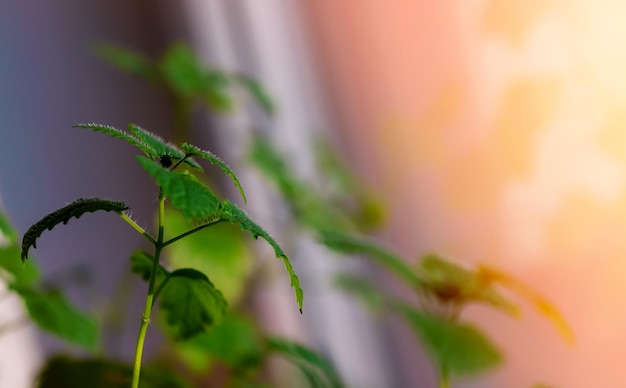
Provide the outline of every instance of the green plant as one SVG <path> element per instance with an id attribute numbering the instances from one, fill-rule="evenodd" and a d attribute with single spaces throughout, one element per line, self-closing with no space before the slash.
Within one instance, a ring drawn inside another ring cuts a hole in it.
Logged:
<path id="1" fill-rule="evenodd" d="M 450 377 L 472 376 L 496 367 L 504 360 L 496 346 L 480 330 L 461 318 L 463 310 L 472 304 L 485 304 L 515 317 L 520 315 L 518 306 L 500 292 L 506 289 L 529 301 L 538 312 L 550 320 L 568 344 L 574 341 L 573 333 L 557 309 L 541 295 L 511 275 L 487 266 L 467 268 L 433 253 L 424 255 L 413 265 L 381 244 L 362 236 L 380 221 L 379 207 L 358 183 L 328 147 L 319 148 L 317 153 L 321 171 L 325 172 L 320 185 L 314 185 L 297 178 L 283 157 L 264 138 L 256 138 L 250 153 L 253 164 L 272 182 L 291 209 L 294 219 L 306 230 L 313 233 L 319 242 L 332 250 L 343 254 L 364 256 L 403 283 L 414 293 L 415 301 L 411 302 L 388 294 L 378 285 L 363 277 L 352 274 L 339 274 L 334 282 L 338 287 L 359 299 L 373 311 L 396 314 L 402 317 L 416 334 L 437 368 L 440 388 L 450 387 Z"/>
<path id="2" fill-rule="evenodd" d="M 94 198 L 77 200 L 64 207 L 49 214 L 29 228 L 23 237 L 21 257 L 25 262 L 31 247 L 36 248 L 37 239 L 44 231 L 90 212 L 107 211 L 116 213 L 153 246 L 154 252 L 136 252 L 131 257 L 134 272 L 138 273 L 149 283 L 137 341 L 131 386 L 137 387 L 139 383 L 144 342 L 153 307 L 159 297 L 167 326 L 176 339 L 188 339 L 203 333 L 220 322 L 224 316 L 227 304 L 221 292 L 213 284 L 205 274 L 194 268 L 183 268 L 170 271 L 160 264 L 161 254 L 164 248 L 201 230 L 223 222 L 236 224 L 256 238 L 261 237 L 273 248 L 277 258 L 281 259 L 289 275 L 298 306 L 302 312 L 303 291 L 289 259 L 273 238 L 262 228 L 250 219 L 244 211 L 227 200 L 221 200 L 189 170 L 203 171 L 194 158 L 206 160 L 222 169 L 232 180 L 245 202 L 245 194 L 236 176 L 225 163 L 211 152 L 202 150 L 188 143 L 183 143 L 180 149 L 164 141 L 159 137 L 133 124 L 129 125 L 128 132 L 108 126 L 95 124 L 81 124 L 76 127 L 104 133 L 124 140 L 138 148 L 146 156 L 138 156 L 137 160 L 143 168 L 155 181 L 159 188 L 158 213 L 158 229 L 155 237 L 132 220 L 124 203 Z M 196 226 L 191 229 L 173 237 L 165 239 L 166 220 L 165 215 L 165 201 L 166 197 L 170 206 L 180 212 L 186 219 L 195 220 Z"/>

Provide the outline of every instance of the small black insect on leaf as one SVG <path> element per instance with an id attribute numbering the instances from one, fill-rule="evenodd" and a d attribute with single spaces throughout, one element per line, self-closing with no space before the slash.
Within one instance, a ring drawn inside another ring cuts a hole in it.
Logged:
<path id="1" fill-rule="evenodd" d="M 23 262 L 27 259 L 30 247 L 36 248 L 36 241 L 46 229 L 50 230 L 60 223 L 66 224 L 72 217 L 78 218 L 88 212 L 93 212 L 101 210 L 106 211 L 113 211 L 119 214 L 129 208 L 122 202 L 117 202 L 99 199 L 100 198 L 90 198 L 88 199 L 82 198 L 74 201 L 68 205 L 49 214 L 30 227 L 23 237 L 22 246 L 21 258 Z"/>
<path id="2" fill-rule="evenodd" d="M 173 163 L 172 159 L 169 155 L 165 154 L 160 157 L 159 162 L 162 167 L 167 168 L 171 167 Z"/>

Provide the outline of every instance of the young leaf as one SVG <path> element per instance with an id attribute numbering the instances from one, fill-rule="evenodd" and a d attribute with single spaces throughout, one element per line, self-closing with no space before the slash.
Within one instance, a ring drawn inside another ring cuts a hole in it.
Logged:
<path id="1" fill-rule="evenodd" d="M 216 289 L 204 274 L 194 269 L 179 269 L 171 273 L 167 284 L 161 292 L 161 308 L 167 312 L 167 322 L 174 338 L 183 340 L 191 338 L 206 331 L 210 327 L 220 323 L 227 307 L 227 303 L 220 291 Z"/>
<path id="2" fill-rule="evenodd" d="M 239 82 L 248 92 L 259 105 L 265 112 L 269 117 L 274 116 L 276 109 L 276 107 L 272 99 L 269 94 L 261 84 L 253 79 L 244 75 L 238 74 L 233 77 L 235 81 Z"/>
<path id="3" fill-rule="evenodd" d="M 50 230 L 60 223 L 66 224 L 73 217 L 78 218 L 87 212 L 104 211 L 112 211 L 120 213 L 128 208 L 123 202 L 116 202 L 94 198 L 85 199 L 81 198 L 58 210 L 47 215 L 38 222 L 30 227 L 23 237 L 21 258 L 23 262 L 27 258 L 30 247 L 36 248 L 36 241 L 46 229 Z"/>
<path id="4" fill-rule="evenodd" d="M 36 388 L 82 388 L 86 387 L 93 388 L 126 388 L 131 385 L 132 377 L 132 367 L 129 365 L 100 358 L 90 359 L 77 359 L 62 355 L 58 355 L 49 359 L 37 377 Z M 140 386 L 147 388 L 191 388 L 184 382 L 173 373 L 161 366 L 157 368 L 148 366 L 141 369 Z"/>
<path id="5" fill-rule="evenodd" d="M 75 128 L 91 129 L 92 131 L 107 134 L 112 137 L 122 139 L 141 150 L 143 153 L 152 158 L 158 157 L 156 151 L 146 144 L 145 144 L 138 139 L 132 135 L 124 131 L 111 126 L 93 123 L 83 123 L 72 126 Z"/>
<path id="6" fill-rule="evenodd" d="M 306 347 L 283 338 L 273 337 L 267 339 L 267 345 L 269 350 L 285 357 L 296 365 L 300 369 L 307 379 L 311 387 L 318 388 L 337 388 L 344 387 L 337 372 L 329 362 L 316 352 Z"/>
<path id="7" fill-rule="evenodd" d="M 42 329 L 67 341 L 88 349 L 95 350 L 99 343 L 99 329 L 96 319 L 76 309 L 70 305 L 63 295 L 55 291 L 43 292 L 22 285 L 12 284 L 9 287 L 20 295 L 32 320 Z"/>
<path id="8" fill-rule="evenodd" d="M 137 53 L 115 45 L 109 44 L 100 44 L 96 47 L 96 51 L 99 56 L 112 65 L 122 71 L 142 78 L 150 82 L 156 82 L 159 78 L 159 76 L 155 65 L 148 59 Z"/>
<path id="9" fill-rule="evenodd" d="M 402 258 L 389 251 L 380 245 L 375 243 L 339 232 L 329 232 L 321 232 L 319 236 L 319 241 L 331 249 L 344 254 L 354 254 L 365 255 L 403 280 L 411 287 L 419 287 L 421 283 L 420 280 Z"/>
<path id="10" fill-rule="evenodd" d="M 152 160 L 138 155 L 137 159 L 144 169 L 155 179 L 158 186 L 163 190 L 163 194 L 169 199 L 171 206 L 180 211 L 188 219 L 205 219 L 213 215 L 218 208 L 220 202 L 210 189 L 203 184 L 195 177 L 186 171 L 170 171 Z"/>
<path id="11" fill-rule="evenodd" d="M 175 161 L 182 159 L 185 155 L 182 151 L 172 144 L 167 142 L 159 136 L 148 131 L 130 122 L 129 127 L 129 131 L 141 142 L 151 148 L 154 152 L 153 159 L 161 158 L 164 156 L 169 156 Z M 187 158 L 183 162 L 194 168 L 201 170 L 201 167 L 192 159 Z"/>
<path id="12" fill-rule="evenodd" d="M 477 329 L 470 325 L 463 323 L 459 323 L 432 315 L 423 313 L 404 304 L 396 303 L 394 307 L 401 313 L 418 335 L 422 344 L 440 368 L 445 368 L 452 376 L 466 376 L 475 375 L 493 368 L 501 364 L 503 358 L 497 348 Z"/>
<path id="13" fill-rule="evenodd" d="M 417 273 L 422 283 L 420 291 L 433 295 L 441 303 L 453 302 L 459 304 L 473 302 L 486 303 L 515 317 L 519 317 L 521 313 L 516 305 L 503 296 L 494 286 L 493 281 L 474 270 L 468 269 L 432 253 L 424 256 L 419 261 Z"/>
<path id="14" fill-rule="evenodd" d="M 195 146 L 188 143 L 182 143 L 182 150 L 186 156 L 191 157 L 199 157 L 208 160 L 211 164 L 215 164 L 219 166 L 232 180 L 234 184 L 239 191 L 244 201 L 247 202 L 246 196 L 238 178 L 232 171 L 224 161 L 214 154 L 208 151 L 203 150 Z"/>
<path id="15" fill-rule="evenodd" d="M 274 250 L 276 257 L 282 259 L 285 267 L 290 277 L 290 285 L 294 290 L 296 298 L 300 311 L 302 313 L 303 291 L 300 286 L 300 281 L 293 268 L 288 257 L 287 257 L 282 249 L 278 244 L 271 236 L 271 235 L 250 219 L 245 212 L 229 201 L 225 200 L 220 205 L 219 213 L 219 219 L 240 225 L 241 229 L 249 231 L 254 239 L 260 237 L 264 239 Z"/>
<path id="16" fill-rule="evenodd" d="M 130 258 L 131 264 L 131 271 L 141 276 L 143 280 L 149 280 L 151 274 L 153 263 L 153 256 L 141 250 L 137 250 L 133 252 Z M 159 264 L 157 271 L 156 278 L 157 283 L 163 281 L 168 274 L 168 271 Z"/>
<path id="17" fill-rule="evenodd" d="M 511 275 L 495 269 L 485 266 L 478 266 L 478 276 L 490 282 L 496 282 L 502 286 L 507 288 L 515 292 L 520 296 L 530 302 L 536 310 L 550 321 L 555 327 L 566 343 L 571 344 L 575 343 L 575 337 L 573 331 L 565 319 L 556 307 L 542 296 L 542 295 Z"/>

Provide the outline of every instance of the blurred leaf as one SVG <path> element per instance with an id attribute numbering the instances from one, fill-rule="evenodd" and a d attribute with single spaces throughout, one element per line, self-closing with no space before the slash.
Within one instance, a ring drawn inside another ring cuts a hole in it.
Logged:
<path id="1" fill-rule="evenodd" d="M 39 271 L 34 262 L 30 262 L 26 264 L 22 264 L 20 258 L 20 249 L 18 245 L 18 237 L 16 232 L 13 228 L 7 216 L 0 212 L 0 268 L 8 273 L 6 281 L 22 284 L 22 285 L 31 284 L 37 280 L 39 276 Z"/>
<path id="2" fill-rule="evenodd" d="M 339 289 L 360 299 L 365 305 L 369 309 L 374 312 L 379 312 L 383 305 L 385 297 L 380 288 L 380 286 L 374 284 L 367 280 L 360 277 L 348 274 L 340 274 L 336 276 L 334 283 Z"/>
<path id="3" fill-rule="evenodd" d="M 13 228 L 7 216 L 0 211 L 0 248 L 12 246 L 17 244 L 18 238 L 16 231 Z"/>
<path id="4" fill-rule="evenodd" d="M 289 259 L 285 254 L 277 242 L 262 228 L 248 217 L 246 213 L 235 205 L 226 200 L 220 204 L 219 219 L 240 225 L 241 229 L 249 231 L 254 239 L 260 237 L 264 239 L 274 250 L 276 257 L 282 260 L 290 278 L 290 285 L 294 290 L 296 298 L 300 311 L 302 313 L 303 291 L 300 286 L 300 281 L 293 268 Z"/>
<path id="5" fill-rule="evenodd" d="M 196 178 L 187 171 L 171 171 L 163 167 L 154 161 L 138 155 L 137 159 L 142 166 L 155 180 L 158 186 L 163 190 L 163 194 L 167 197 L 171 206 L 180 211 L 188 219 L 206 219 L 215 213 L 218 208 L 219 201 L 212 191 Z"/>
<path id="6" fill-rule="evenodd" d="M 209 276 L 215 287 L 222 291 L 223 295 L 230 304 L 236 304 L 243 294 L 249 280 L 253 264 L 253 257 L 238 226 L 227 223 L 218 223 L 190 235 L 166 247 L 166 255 L 170 266 L 175 269 L 180 268 L 194 268 Z M 192 225 L 184 219 L 180 213 L 166 209 L 167 228 L 165 230 L 167 240 L 190 230 Z"/>
<path id="7" fill-rule="evenodd" d="M 245 194 L 243 189 L 238 178 L 232 171 L 224 161 L 214 154 L 208 151 L 202 150 L 188 143 L 183 143 L 182 149 L 186 156 L 190 156 L 192 157 L 196 156 L 208 160 L 212 164 L 216 164 L 223 170 L 225 174 L 231 178 L 234 184 L 239 191 L 244 201 L 247 202 Z"/>
<path id="8" fill-rule="evenodd" d="M 132 377 L 132 365 L 101 359 L 77 359 L 62 355 L 58 355 L 49 359 L 37 378 L 36 387 L 41 388 L 121 388 L 126 388 L 131 385 Z M 152 368 L 144 365 L 141 370 L 140 383 L 141 388 L 190 388 L 190 386 L 175 376 L 172 372 L 162 368 Z"/>
<path id="9" fill-rule="evenodd" d="M 99 44 L 96 48 L 96 53 L 107 62 L 122 71 L 142 78 L 150 82 L 155 82 L 159 80 L 159 76 L 155 65 L 149 60 L 136 52 L 111 44 Z"/>
<path id="10" fill-rule="evenodd" d="M 477 271 L 468 269 L 434 254 L 429 254 L 422 257 L 419 262 L 417 271 L 422 283 L 422 291 L 434 295 L 440 303 L 452 303 L 462 304 L 472 302 L 486 303 L 515 317 L 519 317 L 521 313 L 516 305 L 503 296 L 493 285 L 492 281 L 481 275 Z"/>
<path id="11" fill-rule="evenodd" d="M 168 283 L 161 292 L 161 307 L 167 314 L 167 322 L 170 328 L 170 332 L 175 339 L 189 339 L 207 330 L 211 327 L 220 323 L 227 307 L 227 303 L 222 294 L 209 280 L 206 275 L 194 269 L 187 268 L 173 271 L 170 275 Z"/>
<path id="12" fill-rule="evenodd" d="M 409 286 L 414 288 L 420 286 L 421 282 L 410 267 L 406 264 L 402 258 L 396 255 L 379 244 L 339 232 L 329 232 L 320 233 L 318 240 L 329 248 L 338 252 L 346 254 L 365 255 L 400 278 Z"/>
<path id="13" fill-rule="evenodd" d="M 141 276 L 143 280 L 148 281 L 150 277 L 152 269 L 153 263 L 153 256 L 143 251 L 139 250 L 135 250 L 130 258 L 131 264 L 131 271 Z M 167 270 L 160 265 L 159 264 L 155 281 L 160 284 L 169 274 Z"/>
<path id="14" fill-rule="evenodd" d="M 187 341 L 175 343 L 177 350 L 190 367 L 199 372 L 205 371 L 211 360 L 219 360 L 225 363 L 234 371 L 234 375 L 243 377 L 246 371 L 257 368 L 263 360 L 263 350 L 260 335 L 257 328 L 251 320 L 238 315 L 227 314 L 220 324 L 216 326 L 209 331 L 201 334 Z"/>
<path id="15" fill-rule="evenodd" d="M 497 283 L 515 292 L 520 296 L 529 301 L 538 312 L 549 320 L 555 327 L 566 343 L 571 344 L 575 343 L 575 337 L 573 331 L 559 310 L 550 302 L 538 292 L 534 290 L 513 276 L 498 270 L 485 266 L 478 266 L 478 275 L 488 281 Z"/>
<path id="16" fill-rule="evenodd" d="M 91 198 L 87 199 L 81 198 L 72 202 L 66 206 L 47 215 L 39 221 L 30 227 L 23 237 L 21 258 L 23 262 L 27 258 L 30 247 L 36 248 L 36 241 L 46 229 L 51 230 L 60 223 L 66 224 L 72 217 L 79 218 L 84 214 L 89 212 L 104 211 L 112 211 L 119 213 L 129 208 L 124 203 L 105 200 L 97 198 Z"/>
<path id="17" fill-rule="evenodd" d="M 99 344 L 99 328 L 96 319 L 74 308 L 69 303 L 61 293 L 57 291 L 49 291 L 43 292 L 21 285 L 13 284 L 9 287 L 19 294 L 24 302 L 29 315 L 34 322 L 42 329 L 69 342 L 91 350 L 95 350 Z"/>
<path id="18" fill-rule="evenodd" d="M 308 380 L 310 387 L 315 388 L 336 388 L 343 387 L 340 377 L 332 365 L 320 355 L 314 351 L 297 343 L 282 338 L 275 337 L 266 339 L 269 350 L 282 356 L 296 365 Z"/>
<path id="19" fill-rule="evenodd" d="M 276 113 L 276 108 L 274 103 L 270 95 L 260 83 L 251 78 L 244 75 L 235 75 L 234 78 L 237 81 L 246 89 L 251 96 L 258 104 L 264 111 L 268 116 L 272 116 Z"/>
<path id="20" fill-rule="evenodd" d="M 470 325 L 463 323 L 459 323 L 435 316 L 423 313 L 408 306 L 397 303 L 395 307 L 405 318 L 418 335 L 422 344 L 438 366 L 446 369 L 452 376 L 467 376 L 479 374 L 500 365 L 503 359 L 498 349 L 477 329 Z"/>
<path id="21" fill-rule="evenodd" d="M 228 112 L 232 109 L 233 103 L 228 90 L 228 79 L 223 73 L 216 70 L 205 68 L 192 50 L 182 44 L 175 44 L 170 47 L 160 62 L 159 67 L 162 74 L 170 89 L 178 96 L 187 99 L 200 98 L 212 109 L 218 112 Z"/>

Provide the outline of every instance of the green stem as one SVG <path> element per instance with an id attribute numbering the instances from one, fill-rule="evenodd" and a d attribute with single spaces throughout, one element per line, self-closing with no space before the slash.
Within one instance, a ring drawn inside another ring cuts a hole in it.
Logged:
<path id="1" fill-rule="evenodd" d="M 164 247 L 173 243 L 187 236 L 205 228 L 216 224 L 222 221 L 221 219 L 218 219 L 211 221 L 194 228 L 188 231 L 170 239 L 162 244 L 163 248 Z"/>
<path id="2" fill-rule="evenodd" d="M 161 189 L 159 192 L 159 218 L 158 220 L 159 226 L 157 239 L 154 243 L 155 247 L 155 252 L 149 282 L 148 290 L 145 305 L 144 312 L 142 316 L 140 329 L 138 334 L 133 373 L 132 388 L 138 388 L 139 384 L 140 372 L 142 359 L 143 347 L 145 340 L 147 329 L 150 322 L 150 317 L 152 309 L 154 297 L 155 280 L 159 264 L 160 255 L 163 248 L 164 224 L 164 196 Z"/>
<path id="3" fill-rule="evenodd" d="M 439 371 L 439 381 L 438 388 L 450 388 L 449 374 L 447 370 L 448 369 L 443 366 L 442 366 Z"/>
<path id="4" fill-rule="evenodd" d="M 141 227 L 125 214 L 123 213 L 118 213 L 123 220 L 125 221 L 132 227 L 151 242 L 156 245 L 157 241 Z"/>

